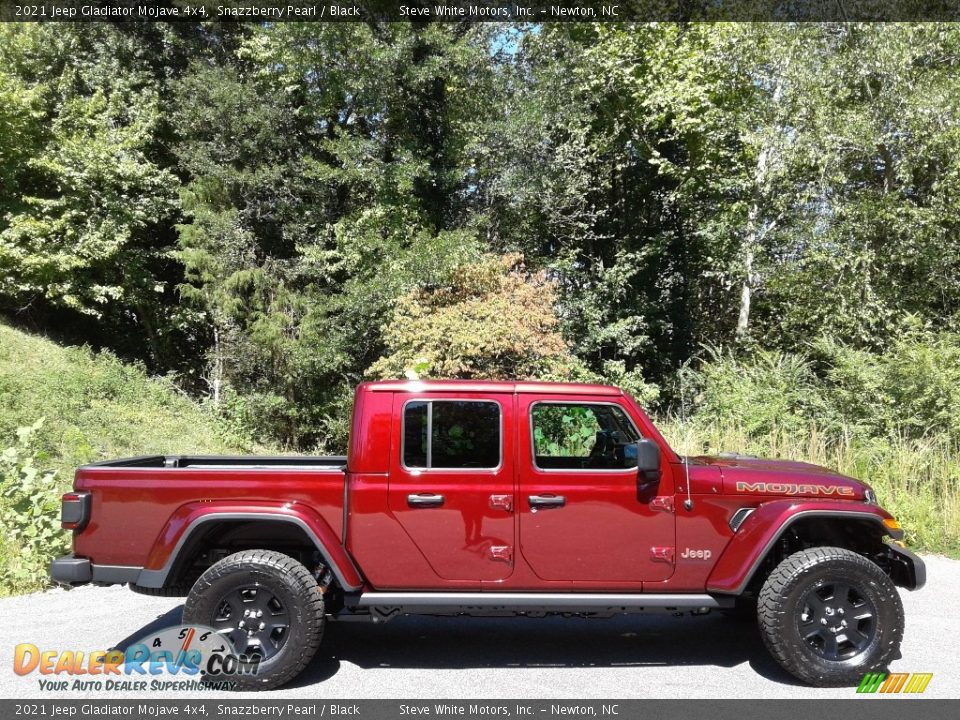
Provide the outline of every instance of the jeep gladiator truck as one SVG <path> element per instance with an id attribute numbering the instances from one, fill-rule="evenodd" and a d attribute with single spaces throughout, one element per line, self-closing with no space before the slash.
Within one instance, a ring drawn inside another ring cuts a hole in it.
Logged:
<path id="1" fill-rule="evenodd" d="M 472 381 L 390 382 L 362 383 L 356 391 L 347 457 L 138 457 L 82 466 L 62 503 L 62 526 L 73 531 L 73 554 L 52 563 L 52 578 L 65 585 L 128 583 L 135 592 L 186 597 L 182 621 L 214 627 L 260 664 L 256 676 L 239 678 L 242 689 L 275 688 L 298 675 L 316 652 L 327 620 L 364 619 L 381 622 L 403 614 L 445 615 L 596 616 L 657 611 L 700 614 L 713 610 L 755 616 L 765 644 L 778 663 L 795 676 L 814 685 L 854 684 L 898 655 L 905 617 L 896 586 L 918 590 L 926 581 L 923 562 L 899 543 L 903 531 L 866 484 L 811 464 L 740 456 L 682 457 L 673 451 L 635 400 L 614 386 Z"/>

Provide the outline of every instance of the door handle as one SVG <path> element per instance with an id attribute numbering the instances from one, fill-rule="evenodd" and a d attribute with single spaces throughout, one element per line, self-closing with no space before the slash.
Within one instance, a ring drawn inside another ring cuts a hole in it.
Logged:
<path id="1" fill-rule="evenodd" d="M 539 508 L 564 507 L 566 502 L 565 497 L 556 495 L 532 495 L 527 497 L 531 509 L 535 510 Z"/>
<path id="2" fill-rule="evenodd" d="M 411 494 L 407 496 L 407 502 L 410 507 L 418 508 L 439 507 L 443 505 L 444 501 L 444 496 L 439 494 L 431 494 L 424 493 L 420 494 Z"/>

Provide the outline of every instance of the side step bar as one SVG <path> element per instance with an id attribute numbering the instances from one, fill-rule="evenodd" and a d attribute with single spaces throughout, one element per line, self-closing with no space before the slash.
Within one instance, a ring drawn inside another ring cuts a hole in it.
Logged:
<path id="1" fill-rule="evenodd" d="M 376 609 L 381 612 L 387 610 L 409 614 L 464 613 L 497 611 L 522 613 L 529 612 L 596 612 L 619 613 L 692 610 L 730 607 L 735 603 L 735 598 L 719 598 L 704 594 L 635 594 L 579 593 L 425 592 L 369 592 L 347 599 L 347 605 L 356 608 Z"/>

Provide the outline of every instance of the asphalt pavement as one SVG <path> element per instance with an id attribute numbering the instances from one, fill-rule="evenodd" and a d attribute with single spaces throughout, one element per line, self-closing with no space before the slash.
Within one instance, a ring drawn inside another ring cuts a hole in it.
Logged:
<path id="1" fill-rule="evenodd" d="M 299 678 L 285 688 L 256 695 L 264 699 L 478 698 L 579 699 L 682 698 L 854 698 L 853 688 L 816 689 L 798 683 L 768 656 L 755 625 L 713 614 L 701 617 L 659 615 L 623 616 L 611 619 L 453 618 L 405 617 L 385 623 L 330 623 L 318 655 Z M 90 651 L 122 646 L 152 630 L 180 622 L 181 599 L 143 597 L 121 587 L 85 587 L 0 599 L 0 698 L 160 698 L 185 699 L 198 693 L 42 692 L 36 673 L 20 677 L 12 671 L 15 645 L 30 642 L 42 649 Z M 960 699 L 960 561 L 927 555 L 928 585 L 919 592 L 903 592 L 907 623 L 901 658 L 891 664 L 891 671 L 934 673 L 923 697 Z M 201 696 L 236 698 L 244 694 L 205 691 Z"/>

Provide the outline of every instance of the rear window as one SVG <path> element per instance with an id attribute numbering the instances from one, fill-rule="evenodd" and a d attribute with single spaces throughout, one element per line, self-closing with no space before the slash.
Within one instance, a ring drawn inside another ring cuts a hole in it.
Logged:
<path id="1" fill-rule="evenodd" d="M 499 404 L 487 401 L 432 400 L 408 402 L 404 407 L 402 459 L 404 467 L 420 469 L 491 469 L 501 464 L 501 421 Z"/>

